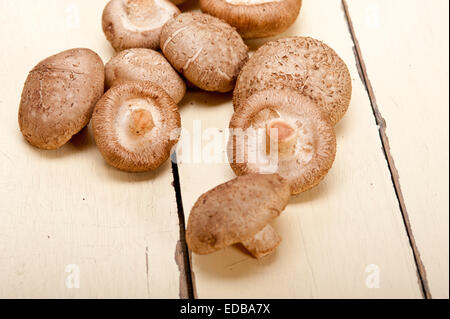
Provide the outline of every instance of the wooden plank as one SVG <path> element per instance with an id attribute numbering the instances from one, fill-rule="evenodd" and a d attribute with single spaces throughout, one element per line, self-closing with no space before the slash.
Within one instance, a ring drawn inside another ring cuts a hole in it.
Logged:
<path id="1" fill-rule="evenodd" d="M 338 152 L 335 164 L 326 180 L 317 188 L 292 199 L 284 214 L 274 223 L 274 227 L 285 239 L 275 254 L 258 261 L 251 258 L 244 252 L 234 247 L 206 256 L 193 255 L 191 261 L 198 298 L 385 298 L 421 298 L 421 293 L 412 252 L 405 229 L 369 100 L 365 87 L 359 77 L 353 50 L 353 44 L 340 0 L 305 1 L 301 15 L 296 24 L 285 35 L 307 35 L 322 39 L 334 48 L 348 64 L 353 78 L 354 92 L 349 112 L 337 127 L 338 143 Z M 183 132 L 182 157 L 179 167 L 183 204 L 186 217 L 197 198 L 205 191 L 234 177 L 227 163 L 192 163 L 185 148 L 191 149 L 196 147 L 184 141 L 194 134 L 194 127 L 226 129 L 232 114 L 231 95 L 212 94 L 199 92 L 190 92 L 181 106 L 183 125 L 188 133 Z M 258 40 L 249 43 L 253 49 L 265 41 Z M 370 281 L 379 275 L 379 289 L 376 281 Z M 210 141 L 205 136 L 204 145 Z"/>
<path id="2" fill-rule="evenodd" d="M 16 1 L 0 0 L 2 16 L 0 63 L 0 116 L 2 120 L 0 182 L 1 214 L 0 233 L 0 297 L 16 298 L 178 298 L 180 291 L 180 272 L 175 260 L 175 252 L 179 238 L 178 215 L 170 162 L 154 173 L 129 174 L 118 171 L 106 165 L 95 146 L 91 130 L 85 131 L 59 151 L 41 151 L 27 145 L 18 128 L 17 114 L 21 91 L 28 72 L 39 60 L 57 52 L 74 47 L 88 47 L 99 53 L 106 62 L 113 53 L 101 30 L 101 14 L 106 1 L 94 1 L 44 0 L 38 1 L 20 0 Z M 66 280 L 73 288 L 79 271 L 80 289 L 69 289 Z"/>
<path id="3" fill-rule="evenodd" d="M 390 152 L 395 163 L 394 171 L 398 172 L 400 189 L 404 210 L 408 217 L 412 234 L 425 269 L 424 275 L 433 298 L 449 298 L 449 292 L 449 165 L 449 127 L 448 123 L 449 107 L 448 87 L 449 83 L 449 32 L 448 28 L 449 16 L 449 2 L 445 0 L 434 1 L 428 5 L 423 5 L 423 1 L 356 0 L 347 0 L 348 9 L 373 91 L 376 100 L 375 107 L 386 123 L 385 131 L 389 140 Z"/>

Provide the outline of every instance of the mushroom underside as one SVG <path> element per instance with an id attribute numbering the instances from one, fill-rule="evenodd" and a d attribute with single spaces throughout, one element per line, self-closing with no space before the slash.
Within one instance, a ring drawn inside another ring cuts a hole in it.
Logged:
<path id="1" fill-rule="evenodd" d="M 231 167 L 238 176 L 250 173 L 277 173 L 290 183 L 292 194 L 298 194 L 314 187 L 324 178 L 333 164 L 336 152 L 336 138 L 334 129 L 327 116 L 312 100 L 290 89 L 282 90 L 268 90 L 259 92 L 251 96 L 243 106 L 235 112 L 230 123 L 233 134 L 230 136 L 228 152 Z M 278 130 L 278 134 L 272 134 Z"/>
<path id="2" fill-rule="evenodd" d="M 106 93 L 96 106 L 92 121 L 96 143 L 106 161 L 111 165 L 119 169 L 130 172 L 142 172 L 156 169 L 160 166 L 169 158 L 172 148 L 177 142 L 179 138 L 181 121 L 179 112 L 175 103 L 162 88 L 152 82 L 146 81 L 139 82 L 126 82 L 113 87 Z"/>

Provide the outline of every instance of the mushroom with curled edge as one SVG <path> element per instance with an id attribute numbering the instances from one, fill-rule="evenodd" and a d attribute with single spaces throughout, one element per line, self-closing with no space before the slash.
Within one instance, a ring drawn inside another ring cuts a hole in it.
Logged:
<path id="1" fill-rule="evenodd" d="M 103 30 L 108 40 L 116 51 L 120 51 L 132 48 L 146 48 L 155 49 L 159 48 L 159 40 L 162 26 L 169 20 L 181 12 L 173 3 L 168 0 L 111 0 L 106 6 L 103 12 L 102 21 Z"/>
<path id="2" fill-rule="evenodd" d="M 229 92 L 234 88 L 235 81 L 241 69 L 248 58 L 248 48 L 236 30 L 221 20 L 206 14 L 189 12 L 181 14 L 165 24 L 161 33 L 160 44 L 163 53 L 175 69 L 184 75 L 189 82 L 206 91 Z"/>
<path id="3" fill-rule="evenodd" d="M 90 121 L 95 105 L 104 92 L 104 65 L 100 57 L 94 52 L 88 49 L 79 48 L 65 51 L 52 56 L 42 61 L 31 70 L 26 80 L 22 93 L 19 110 L 19 124 L 22 134 L 29 143 L 38 148 L 48 150 L 58 149 L 67 143 L 72 137 L 83 129 Z"/>
<path id="4" fill-rule="evenodd" d="M 192 209 L 189 217 L 186 238 L 189 249 L 195 253 L 202 255 L 209 254 L 231 245 L 241 243 L 257 259 L 271 254 L 281 242 L 281 238 L 269 223 L 280 215 L 288 203 L 290 196 L 289 184 L 277 174 L 249 174 L 238 177 L 207 192 L 199 198 Z"/>
<path id="5" fill-rule="evenodd" d="M 243 68 L 237 80 L 233 98 L 233 102 L 235 110 L 239 108 L 249 96 L 261 90 L 289 88 L 293 89 L 304 95 L 309 97 L 327 113 L 333 125 L 339 122 L 345 114 L 349 106 L 352 92 L 352 81 L 347 67 L 343 60 L 337 55 L 335 51 L 321 41 L 310 38 L 300 37 L 290 37 L 266 43 L 255 52 Z"/>
<path id="6" fill-rule="evenodd" d="M 100 99 L 95 108 L 92 120 L 95 140 L 100 151 L 107 163 L 119 169 L 130 172 L 142 172 L 156 169 L 169 158 L 172 148 L 178 141 L 180 134 L 181 120 L 179 111 L 175 103 L 163 89 L 154 83 L 146 81 L 139 82 L 126 82 L 113 87 Z"/>
<path id="7" fill-rule="evenodd" d="M 273 36 L 282 33 L 292 25 L 296 20 L 299 14 L 302 4 L 302 0 L 200 0 L 200 4 L 202 11 L 219 18 L 225 21 L 237 29 L 243 38 L 257 38 Z"/>
<path id="8" fill-rule="evenodd" d="M 228 154 L 231 167 L 238 176 L 253 173 L 262 172 L 268 167 L 288 181 L 291 187 L 291 194 L 298 194 L 314 187 L 325 177 L 334 162 L 336 151 L 336 137 L 333 126 L 322 109 L 309 98 L 291 89 L 285 89 L 279 90 L 272 89 L 254 93 L 234 114 L 230 123 L 231 132 L 236 131 L 241 133 L 231 135 L 229 141 Z M 257 156 L 250 156 L 253 152 Z"/>
<path id="9" fill-rule="evenodd" d="M 150 81 L 155 83 L 162 87 L 173 99 L 177 104 L 181 101 L 185 94 L 186 90 L 186 86 L 183 80 L 164 57 L 163 55 L 156 51 L 149 49 L 141 48 L 125 50 L 115 55 L 106 65 L 105 70 L 106 86 L 108 88 L 126 81 Z"/>

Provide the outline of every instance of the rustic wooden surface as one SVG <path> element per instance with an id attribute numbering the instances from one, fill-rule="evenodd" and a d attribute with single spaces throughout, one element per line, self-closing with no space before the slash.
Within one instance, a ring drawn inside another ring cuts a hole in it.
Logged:
<path id="1" fill-rule="evenodd" d="M 340 1 L 305 1 L 301 15 L 295 25 L 286 34 L 310 35 L 325 41 L 339 53 L 349 66 L 353 80 L 354 92 L 349 112 L 337 127 L 338 151 L 336 162 L 328 177 L 318 188 L 292 199 L 284 214 L 274 223 L 274 227 L 283 237 L 283 242 L 274 255 L 259 261 L 253 259 L 239 249 L 232 247 L 208 256 L 192 256 L 192 266 L 197 296 L 201 298 L 250 298 L 254 297 L 287 298 L 329 298 L 348 297 L 363 298 L 392 297 L 421 298 L 421 288 L 416 275 L 416 268 L 378 133 L 367 92 L 358 74 L 357 65 L 353 51 L 353 43 L 342 6 Z M 227 129 L 232 113 L 232 106 L 227 95 L 205 94 L 197 92 L 189 95 L 181 107 L 183 125 L 188 131 L 193 132 L 193 121 L 201 120 L 203 128 L 217 127 Z M 182 195 L 186 218 L 197 197 L 214 186 L 233 178 L 233 173 L 227 164 L 191 164 L 181 162 L 179 166 Z M 379 270 L 380 280 L 379 288 L 367 288 L 366 280 L 372 268 Z M 258 40 L 250 43 L 253 48 L 264 42 Z"/>
<path id="2" fill-rule="evenodd" d="M 235 177 L 228 164 L 205 162 L 198 151 L 205 152 L 212 136 L 205 136 L 202 145 L 188 145 L 197 129 L 201 133 L 208 128 L 226 129 L 232 114 L 231 94 L 217 94 L 191 90 L 180 104 L 184 131 L 178 155 L 178 174 L 173 174 L 170 162 L 156 172 L 136 175 L 119 172 L 104 163 L 93 142 L 92 132 L 88 129 L 59 151 L 45 152 L 34 149 L 24 141 L 18 129 L 17 113 L 21 90 L 28 71 L 43 58 L 71 47 L 88 47 L 99 53 L 106 63 L 113 53 L 101 30 L 100 21 L 102 9 L 107 1 L 70 0 L 0 0 L 3 27 L 0 31 L 3 47 L 0 51 L 0 116 L 3 128 L 0 138 L 1 177 L 0 182 L 0 297 L 118 298 L 176 298 L 189 296 L 190 287 L 198 298 L 399 298 L 448 297 L 448 1 L 438 0 L 424 5 L 422 1 L 390 0 L 305 0 L 298 22 L 284 35 L 307 35 L 323 40 L 335 49 L 348 65 L 353 79 L 353 96 L 349 112 L 336 128 L 338 139 L 338 154 L 333 168 L 323 183 L 315 189 L 293 198 L 285 212 L 273 225 L 284 239 L 276 254 L 257 261 L 235 246 L 208 256 L 190 256 L 192 278 L 185 276 L 175 186 L 180 185 L 179 195 L 186 220 L 193 204 L 204 191 Z M 68 288 L 67 281 L 76 274 L 79 269 L 80 288 Z M 253 50 L 264 43 L 265 39 L 247 42 Z M 197 10 L 196 6 L 187 4 L 182 9 Z"/>
<path id="3" fill-rule="evenodd" d="M 449 79 L 449 58 L 448 53 L 449 23 L 449 0 L 438 0 L 425 4 L 419 1 L 397 0 L 381 0 L 373 1 L 347 0 L 348 9 L 373 91 L 377 110 L 385 126 L 393 162 L 398 173 L 398 179 L 403 200 L 402 207 L 409 218 L 411 231 L 423 264 L 424 275 L 428 283 L 431 296 L 435 298 L 449 298 L 449 158 L 449 97 L 448 93 Z"/>
<path id="4" fill-rule="evenodd" d="M 20 96 L 28 71 L 43 58 L 71 47 L 88 47 L 98 52 L 106 62 L 113 53 L 101 30 L 101 14 L 106 1 L 71 1 L 51 0 L 31 1 L 27 0 L 11 1 L 0 1 L 2 16 L 0 63 L 0 116 L 2 123 L 2 133 L 0 137 L 1 178 L 0 268 L 0 297 L 105 298 L 136 298 L 157 297 L 178 298 L 180 293 L 180 273 L 175 258 L 179 234 L 177 207 L 170 162 L 154 173 L 138 174 L 122 173 L 106 165 L 96 147 L 90 129 L 81 134 L 71 143 L 56 151 L 41 151 L 32 147 L 23 139 L 18 127 L 17 114 Z M 71 280 L 79 271 L 79 289 L 70 287 Z"/>

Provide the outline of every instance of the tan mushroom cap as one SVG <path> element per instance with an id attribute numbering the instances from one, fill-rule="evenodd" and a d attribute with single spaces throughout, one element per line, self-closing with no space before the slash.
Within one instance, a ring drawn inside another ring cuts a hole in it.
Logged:
<path id="1" fill-rule="evenodd" d="M 184 13 L 171 20 L 163 27 L 160 46 L 164 54 L 177 71 L 183 74 L 191 83 L 204 90 L 222 92 L 232 91 L 236 79 L 242 67 L 248 59 L 248 49 L 235 29 L 219 19 L 202 13 Z"/>
<path id="2" fill-rule="evenodd" d="M 253 94 L 243 106 L 235 112 L 230 123 L 230 129 L 241 129 L 243 132 L 230 136 L 228 152 L 229 150 L 230 165 L 237 175 L 244 175 L 250 173 L 258 173 L 265 170 L 270 170 L 274 171 L 287 180 L 291 186 L 291 194 L 297 194 L 303 192 L 317 185 L 326 175 L 334 162 L 336 151 L 336 138 L 333 126 L 324 112 L 310 99 L 290 89 L 277 90 L 271 89 Z M 278 132 L 278 148 L 273 142 L 274 147 L 267 148 L 266 142 L 276 135 L 277 128 L 282 128 Z"/>
<path id="3" fill-rule="evenodd" d="M 210 14 L 225 21 L 237 29 L 243 38 L 257 38 L 273 36 L 282 33 L 292 25 L 296 20 L 299 14 L 302 4 L 302 0 L 200 0 L 200 5 L 203 12 Z"/>
<path id="4" fill-rule="evenodd" d="M 96 105 L 92 119 L 95 141 L 106 162 L 121 170 L 132 172 L 140 172 L 156 169 L 169 158 L 172 147 L 178 142 L 181 124 L 180 114 L 176 105 L 167 93 L 157 85 L 149 81 L 145 82 L 126 82 L 113 87 L 108 91 Z"/>
<path id="5" fill-rule="evenodd" d="M 350 74 L 346 65 L 333 49 L 322 42 L 311 38 L 299 37 L 291 37 L 267 43 L 254 54 L 243 68 L 238 78 L 234 92 L 233 101 L 235 109 L 239 108 L 247 98 L 256 92 L 270 88 L 279 89 L 286 87 L 291 88 L 309 97 L 328 114 L 332 123 L 336 124 L 343 117 L 347 110 L 350 102 L 352 91 L 352 84 Z"/>
<path id="6" fill-rule="evenodd" d="M 116 51 L 120 51 L 132 48 L 144 48 L 157 49 L 159 46 L 159 40 L 162 27 L 166 22 L 181 12 L 172 2 L 165 0 L 111 0 L 106 6 L 103 13 L 102 22 L 103 30 L 108 40 Z"/>
<path id="7" fill-rule="evenodd" d="M 255 257 L 261 257 L 271 252 L 277 247 L 281 240 L 268 223 L 279 216 L 285 208 L 289 200 L 290 195 L 289 186 L 283 178 L 276 174 L 263 175 L 259 174 L 251 174 L 238 177 L 207 192 L 199 198 L 192 209 L 189 217 L 186 238 L 189 249 L 198 254 L 208 254 L 237 243 L 243 243 Z"/>
<path id="8" fill-rule="evenodd" d="M 50 57 L 42 61 L 32 69 L 28 76 L 23 89 L 19 110 L 19 124 L 22 133 L 29 143 L 38 148 L 50 150 L 59 148 L 68 142 L 73 136 L 84 128 L 89 123 L 95 105 L 104 92 L 104 66 L 100 57 L 94 52 L 88 49 L 79 48 L 65 51 Z"/>
<path id="9" fill-rule="evenodd" d="M 186 86 L 183 80 L 173 68 L 163 55 L 156 51 L 149 49 L 140 48 L 125 50 L 117 54 L 107 63 L 105 68 L 106 80 L 106 86 L 109 88 L 115 85 L 128 81 L 150 81 L 155 83 L 162 87 L 172 98 L 177 103 L 181 101 L 185 94 L 186 90 Z"/>

